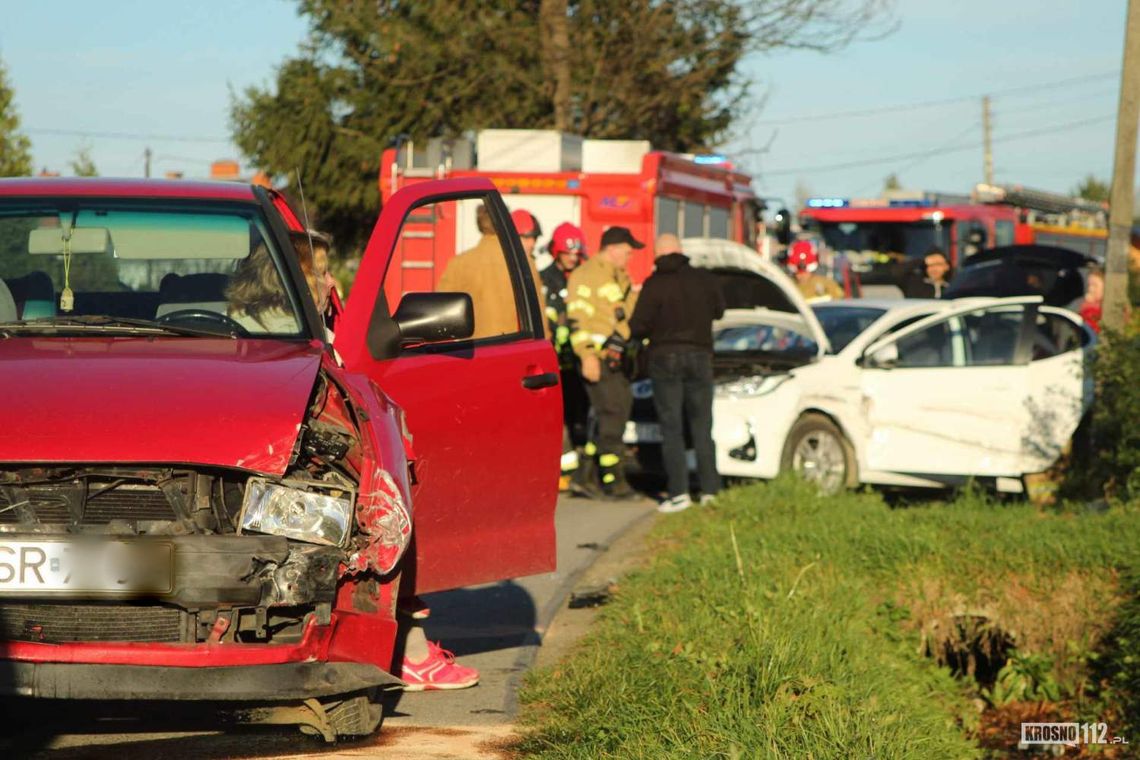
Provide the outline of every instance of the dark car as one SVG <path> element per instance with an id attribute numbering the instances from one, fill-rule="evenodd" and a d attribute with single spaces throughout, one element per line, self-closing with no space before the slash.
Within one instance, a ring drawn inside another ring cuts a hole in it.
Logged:
<path id="1" fill-rule="evenodd" d="M 1003 297 L 1037 295 L 1043 296 L 1045 304 L 1060 307 L 1072 307 L 1081 300 L 1085 291 L 1085 279 L 1088 267 L 1099 262 L 1090 256 L 1065 248 L 1040 245 L 1012 245 L 985 250 L 967 258 L 947 290 L 945 298 L 959 298 L 980 296 Z"/>

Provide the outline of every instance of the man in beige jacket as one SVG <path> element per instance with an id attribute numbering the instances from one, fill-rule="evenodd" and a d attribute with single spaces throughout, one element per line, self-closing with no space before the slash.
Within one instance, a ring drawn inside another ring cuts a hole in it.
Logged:
<path id="1" fill-rule="evenodd" d="M 476 211 L 476 220 L 481 237 L 475 246 L 459 254 L 449 262 L 437 286 L 439 292 L 466 292 L 471 296 L 474 308 L 475 325 L 473 340 L 519 332 L 518 310 L 504 253 L 492 219 L 485 205 L 481 204 Z M 526 256 L 532 277 L 531 284 L 536 294 L 541 293 L 541 284 L 533 257 Z M 545 332 L 549 338 L 549 329 L 543 320 Z"/>

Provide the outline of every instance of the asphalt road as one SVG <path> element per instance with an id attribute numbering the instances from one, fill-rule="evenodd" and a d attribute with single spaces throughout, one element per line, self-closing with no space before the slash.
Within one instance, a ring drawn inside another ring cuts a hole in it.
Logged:
<path id="1" fill-rule="evenodd" d="M 480 669 L 481 681 L 476 688 L 461 691 L 400 694 L 389 706 L 379 734 L 359 743 L 328 746 L 302 735 L 295 727 L 222 727 L 213 711 L 190 710 L 184 705 L 163 706 L 159 709 L 65 702 L 34 703 L 35 712 L 5 715 L 0 728 L 0 756 L 63 760 L 116 757 L 208 760 L 239 757 L 500 757 L 499 746 L 510 735 L 519 682 L 539 654 L 547 630 L 577 584 L 588 578 L 590 569 L 601 555 L 614 560 L 608 549 L 617 537 L 652 513 L 654 505 L 648 499 L 619 503 L 562 498 L 556 514 L 558 537 L 558 570 L 549 574 L 429 595 L 432 615 L 425 626 L 429 639 L 438 640 L 464 664 Z M 576 624 L 562 627 L 566 632 L 587 619 L 579 618 Z"/>

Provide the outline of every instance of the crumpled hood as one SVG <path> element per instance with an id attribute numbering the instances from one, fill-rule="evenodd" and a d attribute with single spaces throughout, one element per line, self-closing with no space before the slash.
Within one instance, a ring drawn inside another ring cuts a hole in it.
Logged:
<path id="1" fill-rule="evenodd" d="M 285 473 L 320 363 L 322 349 L 316 344 L 270 340 L 191 338 L 107 338 L 13 337 L 0 341 L 0 462 L 51 463 L 193 464 L 237 467 L 269 474 Z"/>

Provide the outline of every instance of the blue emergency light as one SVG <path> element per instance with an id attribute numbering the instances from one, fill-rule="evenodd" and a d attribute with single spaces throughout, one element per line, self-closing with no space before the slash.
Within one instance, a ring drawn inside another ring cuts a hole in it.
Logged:
<path id="1" fill-rule="evenodd" d="M 722 165 L 728 163 L 728 158 L 723 154 L 698 154 L 693 156 L 693 162 L 702 165 Z"/>
<path id="2" fill-rule="evenodd" d="M 839 198 L 820 197 L 816 198 L 809 198 L 806 202 L 807 207 L 812 208 L 840 208 L 848 206 L 848 200 L 844 198 Z"/>

